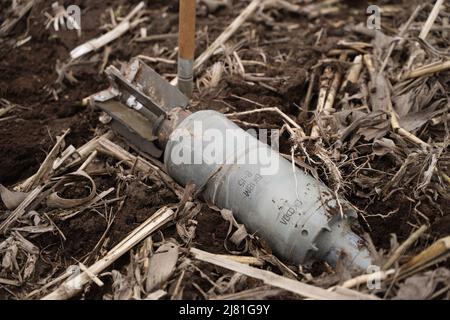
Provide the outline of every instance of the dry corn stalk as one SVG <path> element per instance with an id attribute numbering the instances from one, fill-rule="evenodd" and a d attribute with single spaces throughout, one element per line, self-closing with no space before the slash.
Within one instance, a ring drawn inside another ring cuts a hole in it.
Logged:
<path id="1" fill-rule="evenodd" d="M 160 209 L 131 233 L 112 249 L 101 259 L 96 262 L 88 268 L 89 273 L 83 272 L 61 284 L 57 289 L 43 298 L 43 300 L 63 300 L 71 298 L 83 290 L 83 286 L 92 281 L 93 277 L 96 276 L 133 247 L 172 219 L 174 215 L 174 211 L 167 207 L 164 207 Z"/>
<path id="2" fill-rule="evenodd" d="M 124 19 L 121 23 L 120 23 L 113 29 L 97 38 L 91 40 L 73 49 L 70 53 L 72 59 L 76 59 L 90 52 L 98 49 L 115 40 L 140 23 L 144 21 L 144 19 L 138 19 L 135 21 L 131 22 L 132 18 L 140 13 L 140 12 L 145 6 L 145 2 L 140 2 Z"/>
<path id="3" fill-rule="evenodd" d="M 31 0 L 14 9 L 16 11 L 12 18 L 9 18 L 4 21 L 0 27 L 0 37 L 6 36 L 14 27 L 31 9 L 34 5 L 35 4 L 35 0 Z"/>
<path id="4" fill-rule="evenodd" d="M 447 61 L 439 62 L 435 62 L 418 68 L 411 71 L 405 75 L 405 79 L 418 78 L 418 77 L 427 76 L 436 73 L 445 71 L 450 69 L 450 60 L 445 60 Z"/>
<path id="5" fill-rule="evenodd" d="M 245 275 L 254 278 L 264 281 L 266 284 L 292 292 L 307 298 L 318 299 L 330 299 L 335 300 L 346 299 L 350 299 L 350 296 L 330 291 L 291 279 L 280 276 L 269 271 L 255 268 L 232 260 L 223 256 L 206 252 L 195 248 L 190 250 L 196 259 L 216 265 Z M 366 298 L 367 299 L 377 299 L 373 296 L 356 293 L 360 299 Z"/>
<path id="6" fill-rule="evenodd" d="M 445 0 L 437 0 L 425 24 L 420 33 L 419 38 L 423 39 L 424 40 L 426 38 L 430 31 L 443 5 L 444 1 Z"/>

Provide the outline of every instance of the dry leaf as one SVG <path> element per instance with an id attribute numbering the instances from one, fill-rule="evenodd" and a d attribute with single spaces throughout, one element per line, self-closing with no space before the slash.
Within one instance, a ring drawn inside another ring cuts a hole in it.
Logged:
<path id="1" fill-rule="evenodd" d="M 89 195 L 85 197 L 76 199 L 68 199 L 60 197 L 57 192 L 52 193 L 47 200 L 47 206 L 51 208 L 55 208 L 66 209 L 77 207 L 85 204 L 90 201 L 95 197 L 96 193 L 96 187 L 95 183 L 91 177 L 86 173 L 82 171 L 71 173 L 66 176 L 67 182 L 73 181 L 77 181 L 79 184 L 80 177 L 88 180 L 91 186 Z"/>
<path id="2" fill-rule="evenodd" d="M 5 187 L 1 184 L 0 185 L 0 195 L 3 202 L 7 209 L 12 210 L 16 209 L 23 201 L 26 197 L 27 197 L 28 193 L 20 192 L 15 192 L 11 191 Z"/>
<path id="3" fill-rule="evenodd" d="M 413 276 L 405 280 L 400 286 L 396 296 L 394 299 L 407 300 L 421 300 L 429 298 L 431 294 L 435 291 L 436 287 L 441 283 L 447 285 L 450 281 L 450 270 L 443 268 L 438 268 L 438 269 L 421 274 Z"/>
<path id="4" fill-rule="evenodd" d="M 248 234 L 244 225 L 237 222 L 234 217 L 232 211 L 223 208 L 220 212 L 223 219 L 229 222 L 229 226 L 226 237 L 224 241 L 224 246 L 227 251 L 233 254 L 240 254 L 248 251 L 248 244 L 246 240 L 244 247 L 242 251 L 234 251 L 229 249 L 227 243 L 228 240 L 232 241 L 235 245 L 239 247 L 242 242 L 248 238 Z M 232 235 L 231 233 L 234 225 L 237 229 Z"/>
<path id="5" fill-rule="evenodd" d="M 38 256 L 36 255 L 28 255 L 23 274 L 23 279 L 25 280 L 31 277 L 35 269 L 36 263 L 38 259 Z"/>
<path id="6" fill-rule="evenodd" d="M 9 270 L 18 269 L 17 257 L 18 251 L 18 247 L 16 244 L 12 244 L 6 251 L 6 252 L 3 257 L 2 264 L 2 268 L 6 270 Z"/>
<path id="7" fill-rule="evenodd" d="M 380 138 L 382 139 L 375 140 L 372 147 L 373 149 L 374 154 L 381 156 L 385 155 L 389 153 L 393 153 L 396 147 L 396 146 L 393 140 L 386 138 Z"/>
<path id="8" fill-rule="evenodd" d="M 132 296 L 133 294 L 133 290 L 132 286 L 134 286 L 125 278 L 128 278 L 124 276 L 119 272 L 115 270 L 114 269 L 111 273 L 113 280 L 112 288 L 113 290 L 113 299 L 116 300 L 129 300 Z"/>
<path id="9" fill-rule="evenodd" d="M 162 244 L 150 258 L 150 263 L 147 275 L 146 286 L 147 292 L 151 292 L 154 289 L 159 286 L 167 280 L 173 272 L 178 259 L 179 249 L 178 245 L 171 242 L 167 242 Z"/>

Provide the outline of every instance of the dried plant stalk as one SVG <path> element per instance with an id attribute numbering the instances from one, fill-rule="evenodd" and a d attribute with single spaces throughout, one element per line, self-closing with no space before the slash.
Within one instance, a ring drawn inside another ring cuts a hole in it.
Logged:
<path id="1" fill-rule="evenodd" d="M 285 121 L 294 127 L 299 131 L 301 137 L 306 137 L 306 135 L 303 130 L 301 126 L 283 112 L 277 107 L 270 107 L 266 108 L 263 108 L 259 109 L 233 113 L 225 114 L 228 117 L 234 117 L 247 115 L 256 113 L 265 112 L 275 112 L 279 114 Z"/>
<path id="2" fill-rule="evenodd" d="M 311 138 L 316 139 L 320 138 L 320 125 L 323 121 L 322 119 L 330 114 L 332 110 L 336 96 L 340 87 L 342 75 L 339 71 L 333 74 L 331 68 L 325 68 L 320 88 L 318 102 L 316 110 L 316 123 L 311 130 Z M 345 59 L 346 55 L 341 55 L 341 59 Z"/>
<path id="3" fill-rule="evenodd" d="M 34 5 L 35 4 L 35 0 L 31 0 L 21 6 L 20 10 L 15 14 L 13 18 L 10 18 L 6 19 L 0 27 L 0 37 L 6 36 L 14 27 L 31 9 Z"/>
<path id="4" fill-rule="evenodd" d="M 362 69 L 363 65 L 362 60 L 362 55 L 357 55 L 354 59 L 353 63 L 349 70 L 347 77 L 344 84 L 343 85 L 343 89 L 349 83 L 355 84 L 358 82 Z"/>
<path id="5" fill-rule="evenodd" d="M 446 61 L 434 63 L 429 64 L 416 69 L 411 71 L 405 75 L 405 79 L 417 78 L 420 77 L 425 76 L 439 72 L 442 72 L 450 69 L 450 60 L 446 60 Z"/>
<path id="6" fill-rule="evenodd" d="M 383 280 L 387 278 L 395 273 L 395 270 L 392 269 L 384 271 L 380 271 L 373 273 L 368 274 L 364 274 L 348 280 L 343 283 L 342 286 L 344 288 L 353 288 L 358 286 L 362 284 L 367 284 L 367 281 L 369 281 L 372 279 L 376 279 Z"/>
<path id="7" fill-rule="evenodd" d="M 425 224 L 409 236 L 409 238 L 400 245 L 394 252 L 385 264 L 384 264 L 382 269 L 385 270 L 389 269 L 401 256 L 428 228 Z"/>
<path id="8" fill-rule="evenodd" d="M 119 146 L 111 141 L 103 138 L 98 141 L 98 151 L 109 155 L 123 162 L 129 166 L 129 167 L 133 167 L 137 170 L 146 173 L 152 171 L 157 173 L 165 183 L 177 196 L 180 200 L 183 197 L 184 191 L 179 185 L 174 182 L 172 178 L 159 168 L 158 167 L 139 157 L 136 157 Z"/>
<path id="9" fill-rule="evenodd" d="M 400 135 L 404 137 L 410 141 L 421 146 L 425 149 L 430 148 L 431 148 L 431 146 L 413 134 L 401 127 L 398 121 L 397 116 L 394 111 L 391 102 L 389 98 L 389 100 L 390 118 L 391 126 L 394 131 L 395 132 Z"/>
<path id="10" fill-rule="evenodd" d="M 418 5 L 408 20 L 405 24 L 400 30 L 399 34 L 398 35 L 399 37 L 403 37 L 408 30 L 411 24 L 415 19 L 424 6 L 422 5 Z M 378 73 L 382 73 L 387 65 L 388 61 L 394 50 L 397 43 L 396 41 L 393 41 L 390 46 L 387 53 L 382 65 Z"/>
<path id="11" fill-rule="evenodd" d="M 56 290 L 42 298 L 44 300 L 65 300 L 70 298 L 81 292 L 83 286 L 92 281 L 93 276 L 97 276 L 101 272 L 111 265 L 115 261 L 144 239 L 157 230 L 172 219 L 174 215 L 174 211 L 167 207 L 163 207 L 154 214 L 125 238 L 105 255 L 103 258 L 96 262 L 88 268 L 89 273 L 83 272 L 61 284 Z"/>
<path id="12" fill-rule="evenodd" d="M 197 58 L 194 64 L 194 70 L 197 70 L 201 66 L 213 55 L 215 51 L 229 39 L 242 25 L 261 5 L 263 2 L 263 0 L 252 0 L 250 3 L 239 15 L 223 32 L 201 55 Z"/>
<path id="13" fill-rule="evenodd" d="M 21 186 L 24 191 L 28 191 L 35 187 L 41 183 L 43 178 L 51 171 L 53 167 L 53 163 L 56 159 L 60 151 L 60 147 L 63 145 L 65 136 L 71 131 L 68 128 L 63 134 L 63 135 L 57 138 L 57 141 L 52 149 L 47 156 L 35 175 L 26 180 Z"/>
<path id="14" fill-rule="evenodd" d="M 412 258 L 406 263 L 400 267 L 400 273 L 403 275 L 411 275 L 411 272 L 415 272 L 421 270 L 428 265 L 437 263 L 439 261 L 446 259 L 450 256 L 450 236 L 439 239 L 430 246 L 423 251 Z"/>
<path id="15" fill-rule="evenodd" d="M 23 201 L 0 225 L 0 233 L 5 231 L 6 229 L 26 212 L 26 210 L 32 203 L 41 192 L 42 191 L 44 187 L 43 186 L 39 186 L 30 192 L 29 192 L 27 196 Z"/>
<path id="16" fill-rule="evenodd" d="M 259 269 L 240 263 L 219 255 L 213 254 L 194 248 L 190 250 L 196 259 L 216 265 L 245 275 L 251 277 L 264 281 L 266 284 L 292 292 L 307 298 L 326 300 L 332 299 L 333 300 L 347 299 L 351 298 L 347 295 L 340 294 L 307 284 L 275 274 L 269 271 Z M 364 295 L 358 293 L 359 298 L 376 299 L 376 297 Z"/>
<path id="17" fill-rule="evenodd" d="M 423 27 L 419 36 L 421 39 L 425 40 L 425 39 L 429 33 L 441 9 L 444 2 L 444 0 L 437 0 L 426 22 Z"/>
<path id="18" fill-rule="evenodd" d="M 113 29 L 97 38 L 91 40 L 73 49 L 70 53 L 72 59 L 76 59 L 90 52 L 98 49 L 113 41 L 118 38 L 124 34 L 130 29 L 134 27 L 134 26 L 141 21 L 135 22 L 130 22 L 131 19 L 142 10 L 145 6 L 145 2 L 140 2 L 124 19 L 124 20 Z"/>
<path id="19" fill-rule="evenodd" d="M 243 264 L 257 266 L 263 266 L 264 262 L 263 260 L 252 256 L 247 256 L 227 255 L 221 255 L 224 257 Z"/>

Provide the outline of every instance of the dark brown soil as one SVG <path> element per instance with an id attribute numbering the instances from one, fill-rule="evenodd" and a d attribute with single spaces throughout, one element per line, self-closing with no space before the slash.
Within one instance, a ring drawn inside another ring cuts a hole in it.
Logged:
<path id="1" fill-rule="evenodd" d="M 115 222 L 111 230 L 111 236 L 112 244 L 116 244 L 147 219 L 163 205 L 177 202 L 177 198 L 166 188 L 152 185 L 152 190 L 140 183 L 133 183 L 128 186 L 127 197 L 124 205 L 120 211 L 117 214 Z"/>

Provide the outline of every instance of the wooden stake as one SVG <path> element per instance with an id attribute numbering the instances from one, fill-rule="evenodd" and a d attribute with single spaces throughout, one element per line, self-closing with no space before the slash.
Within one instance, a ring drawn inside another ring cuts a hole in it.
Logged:
<path id="1" fill-rule="evenodd" d="M 260 6 L 265 1 L 261 0 L 252 0 L 250 3 L 239 15 L 205 51 L 196 59 L 194 63 L 193 70 L 196 71 L 214 54 L 217 49 L 225 43 Z M 172 86 L 177 84 L 177 77 L 171 81 Z"/>
<path id="2" fill-rule="evenodd" d="M 178 84 L 177 82 L 178 87 L 187 97 L 191 97 L 193 89 L 193 69 L 195 46 L 195 31 L 196 9 L 196 0 L 179 0 L 179 44 L 178 67 Z"/>

